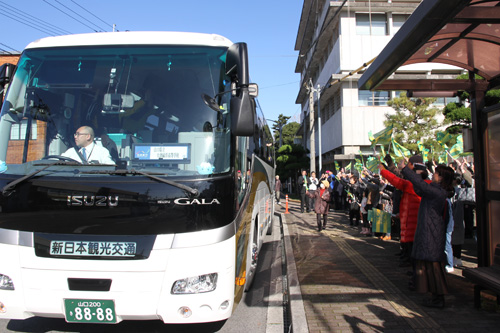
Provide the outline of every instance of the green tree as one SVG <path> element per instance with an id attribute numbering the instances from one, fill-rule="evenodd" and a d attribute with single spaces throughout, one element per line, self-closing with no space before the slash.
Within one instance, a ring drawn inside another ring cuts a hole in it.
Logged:
<path id="1" fill-rule="evenodd" d="M 274 136 L 276 145 L 279 149 L 280 141 L 280 131 L 281 133 L 283 132 L 283 128 L 291 117 L 289 116 L 285 116 L 281 113 L 278 117 L 278 120 L 272 122 L 274 123 L 272 127 L 274 131 Z M 281 144 L 285 144 L 283 140 Z"/>
<path id="2" fill-rule="evenodd" d="M 277 152 L 277 155 L 276 159 L 277 163 L 276 174 L 280 175 L 281 179 L 286 179 L 289 177 L 293 178 L 297 176 L 302 168 L 307 168 L 309 164 L 309 159 L 307 156 L 307 151 L 300 145 L 292 144 L 283 145 Z"/>
<path id="3" fill-rule="evenodd" d="M 471 128 L 471 112 L 470 107 L 465 106 L 466 102 L 470 103 L 470 96 L 468 92 L 463 91 L 459 91 L 458 94 L 460 101 L 447 104 L 443 110 L 443 113 L 446 119 L 451 125 L 447 129 L 448 132 L 454 134 L 459 134 L 463 128 Z M 500 103 L 500 90 L 498 89 L 487 91 L 485 95 L 485 106 L 491 106 Z M 468 79 L 469 75 L 468 74 L 458 75 L 457 79 Z M 475 77 L 476 80 L 483 80 L 485 79 L 476 74 Z"/>
<path id="4" fill-rule="evenodd" d="M 452 134 L 459 134 L 463 128 L 469 128 L 471 125 L 471 112 L 470 108 L 465 106 L 462 102 L 452 102 L 447 104 L 443 110 L 443 113 L 446 120 L 452 124 L 446 128 L 447 131 Z"/>
<path id="5" fill-rule="evenodd" d="M 387 104 L 395 110 L 395 114 L 386 114 L 384 124 L 386 126 L 393 125 L 393 139 L 397 142 L 414 153 L 418 152 L 417 141 L 421 141 L 426 149 L 430 149 L 433 153 L 433 158 L 442 153 L 443 149 L 435 139 L 437 130 L 442 124 L 437 120 L 437 116 L 440 112 L 439 108 L 431 107 L 436 98 L 408 98 L 404 92 L 400 96 L 389 100 Z"/>
<path id="6" fill-rule="evenodd" d="M 302 136 L 297 136 L 297 132 L 300 126 L 300 124 L 296 122 L 292 122 L 285 125 L 282 130 L 283 140 L 283 144 L 289 145 L 294 143 L 294 139 L 297 137 L 301 137 Z"/>

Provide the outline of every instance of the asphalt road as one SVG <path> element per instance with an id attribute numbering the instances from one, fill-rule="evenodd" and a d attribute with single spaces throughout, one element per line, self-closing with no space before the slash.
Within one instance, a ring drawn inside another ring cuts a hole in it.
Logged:
<path id="1" fill-rule="evenodd" d="M 161 321 L 126 321 L 115 325 L 99 324 L 75 324 L 66 323 L 64 319 L 53 319 L 37 317 L 24 320 L 0 320 L 0 333 L 11 332 L 90 332 L 94 333 L 107 332 L 142 332 L 146 333 L 161 332 L 246 332 L 283 332 L 283 313 L 281 305 L 282 296 L 281 291 L 281 256 L 279 218 L 276 218 L 273 227 L 273 234 L 264 238 L 264 242 L 259 257 L 258 270 L 251 290 L 247 292 L 231 317 L 226 322 L 198 325 L 166 325 Z"/>

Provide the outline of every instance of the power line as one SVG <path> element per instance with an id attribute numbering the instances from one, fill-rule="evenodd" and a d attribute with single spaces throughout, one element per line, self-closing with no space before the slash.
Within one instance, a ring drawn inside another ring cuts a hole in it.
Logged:
<path id="1" fill-rule="evenodd" d="M 6 50 L 2 48 L 0 48 L 0 51 L 2 51 L 8 54 L 12 55 L 12 53 L 11 52 Z"/>
<path id="2" fill-rule="evenodd" d="M 0 3 L 4 5 L 9 12 L 9 15 L 14 15 L 18 18 L 25 21 L 35 22 L 40 24 L 40 22 L 42 26 L 41 28 L 47 31 L 51 32 L 51 34 L 71 34 L 71 32 L 58 27 L 54 25 L 39 18 L 29 14 L 2 1 Z M 20 22 L 26 25 L 29 25 L 24 22 Z M 32 26 L 32 24 L 28 26 Z"/>
<path id="3" fill-rule="evenodd" d="M 87 19 L 70 8 L 63 4 L 58 0 L 55 0 L 56 2 L 76 15 L 83 19 L 91 24 L 92 24 L 97 27 L 102 31 L 104 31 L 106 30 L 102 28 L 96 24 Z"/>
<path id="4" fill-rule="evenodd" d="M 3 43 L 0 43 L 2 45 L 16 52 L 18 52 L 18 50 L 16 50 L 13 48 Z"/>
<path id="5" fill-rule="evenodd" d="M 73 19 L 78 22 L 87 27 L 95 32 L 97 32 L 98 31 L 83 22 L 72 16 L 66 12 L 61 9 L 50 3 L 46 0 L 42 0 L 46 3 L 59 11 Z"/>
<path id="6" fill-rule="evenodd" d="M 113 27 L 113 25 L 108 23 L 104 21 L 100 18 L 85 8 L 83 7 L 79 4 L 73 0 L 71 0 L 72 2 L 87 12 L 91 15 L 93 16 L 105 24 L 111 27 L 112 29 Z"/>
<path id="7" fill-rule="evenodd" d="M 300 80 L 297 81 L 296 81 L 280 84 L 271 86 L 263 87 L 259 88 L 259 90 L 263 90 L 264 89 L 278 87 L 288 85 L 295 84 L 300 82 Z"/>
<path id="8" fill-rule="evenodd" d="M 8 15 L 1 11 L 0 10 L 0 15 L 6 16 L 7 17 L 20 23 L 30 27 L 37 30 L 50 36 L 54 36 L 54 34 L 53 32 L 49 32 L 43 29 L 22 21 L 14 17 Z"/>

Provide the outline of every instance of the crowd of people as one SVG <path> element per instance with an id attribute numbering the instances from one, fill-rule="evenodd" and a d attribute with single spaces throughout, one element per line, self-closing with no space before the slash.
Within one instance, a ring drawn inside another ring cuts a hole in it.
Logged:
<path id="1" fill-rule="evenodd" d="M 448 292 L 446 273 L 462 265 L 461 258 L 462 246 L 466 237 L 471 237 L 473 232 L 474 187 L 473 180 L 473 167 L 464 161 L 456 161 L 448 165 L 437 165 L 433 163 L 425 163 L 420 155 L 415 155 L 408 159 L 404 158 L 396 165 L 389 154 L 379 166 L 379 173 L 374 173 L 365 168 L 361 171 L 340 169 L 336 174 L 326 170 L 318 179 L 314 171 L 309 174 L 304 169 L 297 180 L 301 213 L 315 213 L 319 232 L 326 228 L 328 212 L 333 209 L 348 212 L 350 226 L 358 228 L 360 236 L 374 236 L 387 240 L 400 238 L 399 266 L 411 268 L 411 275 L 408 285 L 409 289 L 424 293 L 430 293 L 431 297 L 424 300 L 425 306 L 441 308 L 445 306 L 444 297 Z M 369 214 L 374 210 L 381 210 L 390 216 L 391 233 L 374 232 L 373 219 Z"/>

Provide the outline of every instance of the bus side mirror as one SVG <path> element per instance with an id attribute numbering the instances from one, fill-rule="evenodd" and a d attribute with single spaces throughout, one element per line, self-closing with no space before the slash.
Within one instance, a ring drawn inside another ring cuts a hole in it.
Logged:
<path id="1" fill-rule="evenodd" d="M 255 121 L 254 117 L 255 113 L 255 103 L 250 96 L 247 88 L 241 88 L 237 96 L 232 97 L 230 102 L 231 118 L 231 130 L 234 135 L 239 136 L 253 136 L 254 132 L 254 125 Z"/>
<path id="2" fill-rule="evenodd" d="M 226 65 L 226 74 L 236 86 L 230 102 L 231 118 L 231 129 L 233 134 L 237 136 L 252 136 L 254 133 L 255 115 L 256 111 L 255 106 L 255 102 L 252 96 L 256 96 L 258 90 L 255 84 L 249 85 L 248 54 L 246 43 L 235 43 L 227 50 Z"/>

